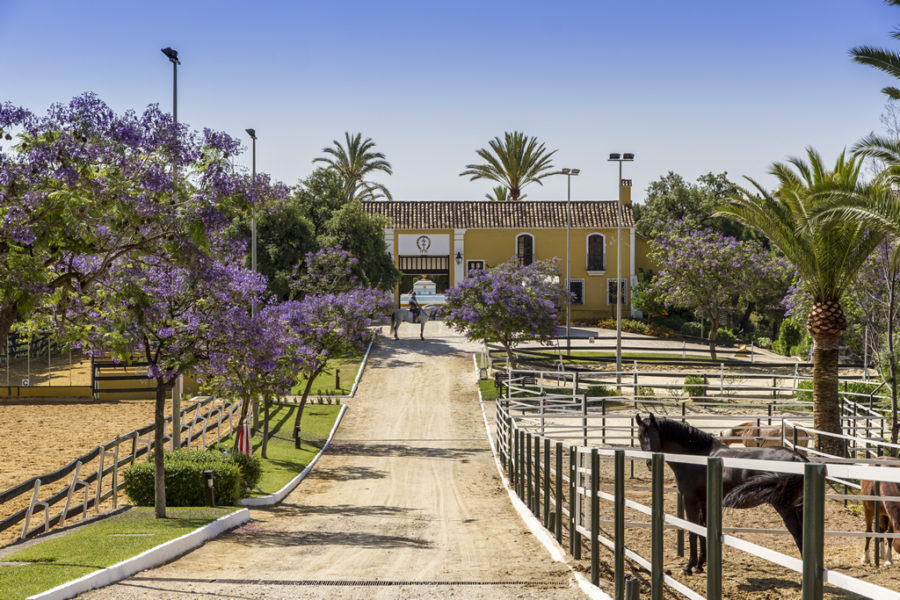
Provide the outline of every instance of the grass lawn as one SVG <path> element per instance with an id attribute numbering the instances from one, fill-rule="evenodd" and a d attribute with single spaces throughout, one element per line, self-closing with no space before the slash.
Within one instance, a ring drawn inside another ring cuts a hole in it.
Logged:
<path id="1" fill-rule="evenodd" d="M 107 567 L 190 532 L 238 509 L 234 507 L 200 508 L 168 507 L 166 519 L 155 519 L 153 507 L 135 507 L 111 517 L 71 531 L 62 536 L 40 542 L 4 557 L 3 561 L 32 563 L 25 565 L 0 567 L 0 600 L 16 600 L 50 589 L 70 580 L 76 579 L 96 570 Z"/>
<path id="2" fill-rule="evenodd" d="M 480 379 L 478 382 L 478 386 L 481 392 L 483 401 L 487 402 L 496 400 L 498 396 L 498 390 L 495 388 L 493 379 Z"/>
<path id="3" fill-rule="evenodd" d="M 327 368 L 313 381 L 313 385 L 310 391 L 310 395 L 348 395 L 351 390 L 360 366 L 365 354 L 360 354 L 329 359 Z M 301 395 L 308 380 L 299 379 L 291 391 L 292 395 Z M 336 380 L 335 375 L 338 368 L 340 372 L 340 386 L 335 386 Z"/>
<path id="4" fill-rule="evenodd" d="M 297 407 L 284 405 L 272 406 L 270 410 L 270 437 L 267 449 L 267 458 L 262 460 L 262 476 L 258 486 L 263 492 L 253 491 L 254 496 L 267 495 L 278 491 L 305 468 L 325 443 L 341 408 L 337 405 L 306 404 L 301 423 L 301 438 L 302 446 L 300 450 L 295 449 L 292 434 Z M 262 427 L 251 439 L 254 456 L 260 456 L 262 439 Z M 230 448 L 232 443 L 230 438 L 223 441 L 223 448 Z"/>

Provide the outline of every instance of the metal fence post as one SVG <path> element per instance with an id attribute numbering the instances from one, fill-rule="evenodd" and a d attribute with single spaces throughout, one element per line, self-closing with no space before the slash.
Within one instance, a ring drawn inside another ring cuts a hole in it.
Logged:
<path id="1" fill-rule="evenodd" d="M 629 577 L 625 584 L 625 600 L 639 600 L 640 594 L 640 583 L 637 578 Z"/>
<path id="2" fill-rule="evenodd" d="M 549 504 L 550 490 L 550 477 L 551 473 L 550 464 L 550 438 L 544 438 L 544 476 L 542 481 L 543 485 L 543 511 L 545 528 L 551 529 Z"/>
<path id="3" fill-rule="evenodd" d="M 541 448 L 540 439 L 538 436 L 534 436 L 533 444 L 534 448 L 534 483 L 533 487 L 534 493 L 534 513 L 536 518 L 540 519 L 541 485 Z"/>
<path id="4" fill-rule="evenodd" d="M 570 553 L 576 559 L 580 559 L 580 545 L 579 534 L 576 529 L 578 524 L 577 505 L 577 460 L 578 454 L 576 446 L 571 446 L 569 453 L 569 539 Z"/>
<path id="5" fill-rule="evenodd" d="M 663 600 L 663 587 L 664 513 L 663 499 L 664 485 L 664 454 L 657 452 L 652 454 L 651 465 L 652 478 L 651 489 L 651 538 L 652 542 L 651 553 L 651 600 Z"/>
<path id="6" fill-rule="evenodd" d="M 588 445 L 587 430 L 588 425 L 587 416 L 587 395 L 586 393 L 582 396 L 581 407 L 582 417 L 583 439 L 583 443 L 586 447 Z"/>
<path id="7" fill-rule="evenodd" d="M 525 434 L 525 458 L 524 462 L 525 470 L 525 479 L 524 500 L 529 509 L 533 512 L 534 510 L 532 488 L 533 490 L 532 467 L 532 437 L 531 433 L 527 432 Z"/>
<path id="8" fill-rule="evenodd" d="M 802 568 L 802 600 L 821 600 L 823 596 L 824 541 L 824 505 L 825 483 L 825 465 L 821 463 L 806 463 L 804 467 L 803 537 Z"/>
<path id="9" fill-rule="evenodd" d="M 707 463 L 707 503 L 706 520 L 707 534 L 706 538 L 707 548 L 707 600 L 720 600 L 722 588 L 721 574 L 722 562 L 722 505 L 723 489 L 722 485 L 723 463 L 721 457 L 709 457 Z"/>
<path id="10" fill-rule="evenodd" d="M 555 463 L 556 467 L 555 490 L 555 500 L 554 531 L 558 543 L 562 543 L 562 527 L 563 505 L 563 446 L 562 442 L 556 442 L 556 446 Z"/>
<path id="11" fill-rule="evenodd" d="M 600 552 L 599 535 L 599 476 L 599 456 L 597 448 L 592 448 L 591 451 L 591 580 L 594 585 L 599 585 L 599 556 Z"/>
<path id="12" fill-rule="evenodd" d="M 625 571 L 624 562 L 624 552 L 625 548 L 624 537 L 624 492 L 625 468 L 624 463 L 625 459 L 624 450 L 618 449 L 614 451 L 614 470 L 615 474 L 614 487 L 614 600 L 623 600 Z"/>

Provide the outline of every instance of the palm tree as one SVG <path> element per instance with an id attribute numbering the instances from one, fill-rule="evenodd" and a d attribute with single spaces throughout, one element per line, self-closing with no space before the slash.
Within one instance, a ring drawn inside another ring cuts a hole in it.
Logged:
<path id="1" fill-rule="evenodd" d="M 880 186 L 860 181 L 859 174 L 862 161 L 855 158 L 847 159 L 842 152 L 831 171 L 825 167 L 819 154 L 811 148 L 807 150 L 808 164 L 802 158 L 790 158 L 787 164 L 775 162 L 769 172 L 778 179 L 779 187 L 773 194 L 748 177 L 755 192 L 743 190 L 715 214 L 732 217 L 765 235 L 794 266 L 813 302 L 805 325 L 814 341 L 813 387 L 814 403 L 814 427 L 820 431 L 837 434 L 842 433 L 838 385 L 839 339 L 848 326 L 839 300 L 869 255 L 883 238 L 883 234 L 860 223 L 823 214 L 822 210 L 832 204 L 836 194 L 868 201 L 876 199 Z M 819 436 L 821 451 L 836 455 L 843 455 L 843 441 L 829 436 Z"/>
<path id="2" fill-rule="evenodd" d="M 327 168 L 336 172 L 342 179 L 348 201 L 355 199 L 362 200 L 373 200 L 383 197 L 389 200 L 393 199 L 385 186 L 365 179 L 369 174 L 375 171 L 382 171 L 392 175 L 392 167 L 385 159 L 384 154 L 374 151 L 375 144 L 370 138 L 362 139 L 360 132 L 352 136 L 349 132 L 345 132 L 346 147 L 336 140 L 333 141 L 333 147 L 327 147 L 322 150 L 331 157 L 317 157 L 313 162 L 323 162 Z"/>
<path id="3" fill-rule="evenodd" d="M 862 46 L 851 49 L 851 54 L 854 60 L 859 63 L 869 65 L 888 73 L 895 78 L 900 79 L 900 54 L 886 49 L 875 48 L 870 46 Z M 900 99 L 900 89 L 889 86 L 882 89 L 882 92 L 895 100 Z M 896 6 L 900 6 L 900 0 L 885 0 L 886 4 Z M 900 39 L 900 31 L 895 31 L 890 35 L 896 39 Z"/>
<path id="4" fill-rule="evenodd" d="M 507 187 L 501 186 L 497 186 L 491 189 L 493 193 L 485 194 L 485 198 L 490 201 L 500 202 L 504 202 L 510 200 L 509 191 Z M 524 195 L 520 196 L 520 200 L 522 200 L 527 196 Z"/>
<path id="5" fill-rule="evenodd" d="M 522 199 L 521 188 L 530 183 L 535 182 L 542 185 L 541 179 L 556 174 L 551 159 L 556 150 L 548 152 L 543 143 L 539 143 L 535 137 L 529 137 L 523 133 L 515 131 L 511 133 L 506 132 L 503 139 L 496 137 L 489 142 L 490 150 L 482 148 L 475 152 L 487 162 L 483 164 L 469 164 L 460 176 L 471 176 L 469 180 L 486 179 L 496 181 L 509 190 L 509 200 L 516 201 Z"/>

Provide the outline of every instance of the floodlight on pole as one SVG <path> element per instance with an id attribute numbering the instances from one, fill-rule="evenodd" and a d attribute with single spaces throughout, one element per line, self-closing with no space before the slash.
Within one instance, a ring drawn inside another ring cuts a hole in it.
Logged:
<path id="1" fill-rule="evenodd" d="M 616 225 L 617 233 L 616 238 L 617 248 L 616 291 L 616 377 L 617 387 L 621 386 L 622 358 L 621 321 L 622 300 L 621 269 L 621 246 L 622 212 L 622 163 L 634 161 L 634 153 L 610 153 L 608 161 L 619 163 L 618 184 L 618 195 L 616 215 Z"/>
<path id="2" fill-rule="evenodd" d="M 566 292 L 565 296 L 566 300 L 566 328 L 567 350 L 567 356 L 570 356 L 571 350 L 571 338 L 570 334 L 571 322 L 571 300 L 570 277 L 570 250 L 571 220 L 571 177 L 579 175 L 581 169 L 563 168 L 559 171 L 567 177 L 566 227 L 566 271 L 565 288 Z"/>
<path id="3" fill-rule="evenodd" d="M 177 67 L 180 63 L 178 56 L 178 52 L 170 47 L 161 49 L 162 53 L 172 62 L 173 66 L 173 120 L 178 123 L 177 110 Z"/>

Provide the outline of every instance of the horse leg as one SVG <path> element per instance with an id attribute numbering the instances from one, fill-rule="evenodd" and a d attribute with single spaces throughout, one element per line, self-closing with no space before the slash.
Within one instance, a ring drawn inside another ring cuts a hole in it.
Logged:
<path id="1" fill-rule="evenodd" d="M 695 573 L 702 573 L 706 559 L 706 551 L 707 545 L 704 537 L 702 541 L 698 535 L 699 551 L 699 555 L 697 565 L 695 569 Z M 701 504 L 700 507 L 700 524 L 706 526 L 705 509 L 705 505 Z"/>
<path id="2" fill-rule="evenodd" d="M 884 540 L 883 549 L 884 565 L 888 566 L 892 565 L 892 547 L 893 539 L 888 538 Z M 884 533 L 894 533 L 893 527 L 887 515 L 883 515 L 881 520 L 882 526 L 879 530 Z"/>
<path id="3" fill-rule="evenodd" d="M 698 535 L 689 531 L 689 561 L 682 570 L 683 573 L 688 575 L 693 574 L 695 568 L 698 564 L 697 553 Z M 699 501 L 694 498 L 690 498 L 684 497 L 685 513 L 687 520 L 696 524 L 700 524 L 700 508 Z"/>
<path id="4" fill-rule="evenodd" d="M 871 501 L 863 501 L 863 506 L 866 526 L 865 533 L 872 533 L 872 526 L 874 518 L 874 510 Z M 861 559 L 861 564 L 870 564 L 871 561 L 870 556 L 870 544 L 872 540 L 871 536 L 866 536 L 865 539 L 864 553 Z M 866 493 L 865 488 L 862 493 Z"/>

